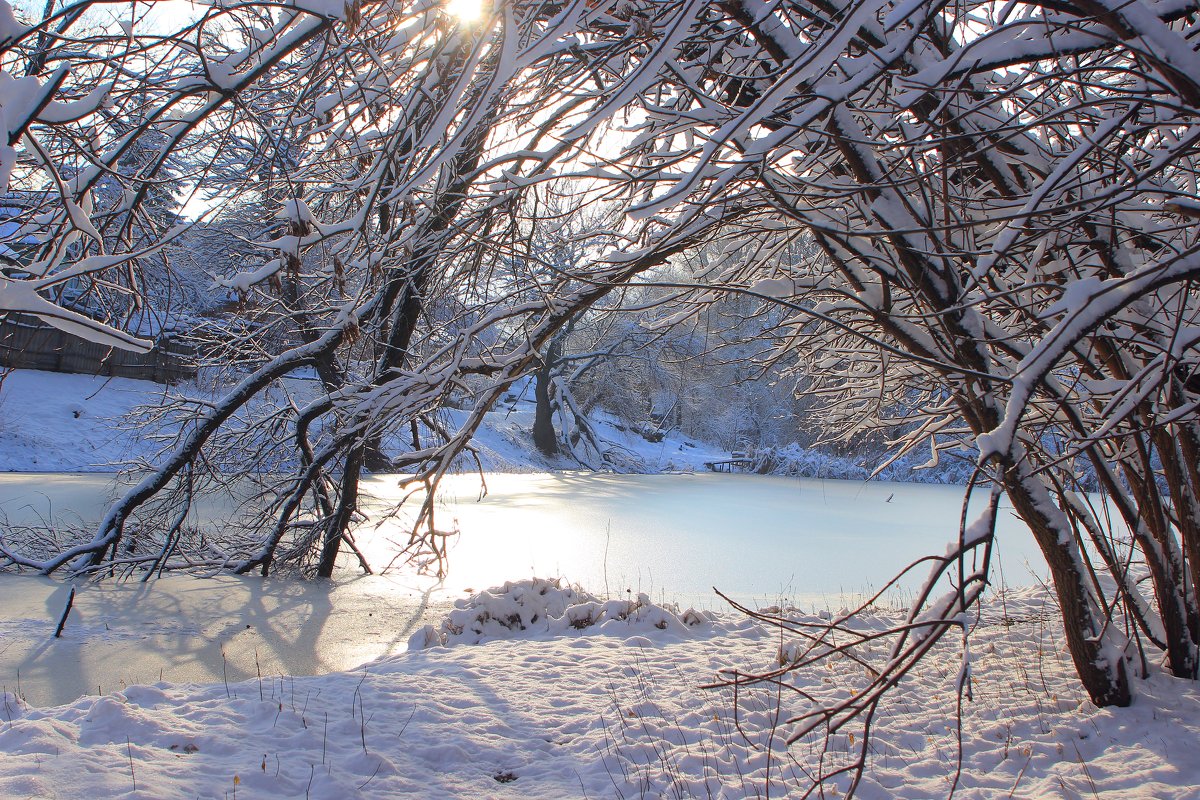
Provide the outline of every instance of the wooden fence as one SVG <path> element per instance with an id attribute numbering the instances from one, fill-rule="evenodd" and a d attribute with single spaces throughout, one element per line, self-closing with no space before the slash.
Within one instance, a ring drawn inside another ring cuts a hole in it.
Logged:
<path id="1" fill-rule="evenodd" d="M 120 350 L 91 342 L 66 333 L 43 323 L 36 318 L 17 314 L 7 314 L 0 317 L 0 366 L 15 368 L 132 378 L 165 383 L 174 383 L 196 376 L 195 351 L 190 347 L 169 338 L 160 338 L 152 350 L 144 354 Z"/>

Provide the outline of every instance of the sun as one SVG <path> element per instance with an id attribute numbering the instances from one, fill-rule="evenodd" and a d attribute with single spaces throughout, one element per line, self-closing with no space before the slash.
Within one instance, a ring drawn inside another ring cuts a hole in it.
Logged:
<path id="1" fill-rule="evenodd" d="M 446 11 L 462 24 L 470 24 L 479 20 L 483 14 L 483 0 L 447 0 L 444 7 Z"/>

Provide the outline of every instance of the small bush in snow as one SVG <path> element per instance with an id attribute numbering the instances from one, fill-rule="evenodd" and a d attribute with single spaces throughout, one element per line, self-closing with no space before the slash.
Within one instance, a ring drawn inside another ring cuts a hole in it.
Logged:
<path id="1" fill-rule="evenodd" d="M 713 614 L 689 609 L 682 613 L 673 605 L 661 606 L 654 604 L 644 592 L 631 599 L 604 600 L 585 591 L 566 586 L 559 580 L 533 578 L 504 584 L 456 602 L 456 608 L 450 612 L 438 627 L 427 625 L 409 639 L 409 649 L 460 644 L 475 644 L 488 639 L 514 638 L 519 635 L 559 635 L 573 631 L 594 628 L 607 633 L 621 633 L 661 631 L 684 635 L 691 627 L 713 620 Z"/>

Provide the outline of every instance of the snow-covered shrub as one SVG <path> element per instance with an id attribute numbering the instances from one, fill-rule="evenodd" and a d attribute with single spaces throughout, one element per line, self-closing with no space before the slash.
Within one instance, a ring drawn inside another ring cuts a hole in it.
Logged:
<path id="1" fill-rule="evenodd" d="M 747 450 L 746 455 L 753 463 L 751 471 L 761 474 L 841 480 L 879 480 L 937 484 L 967 484 L 974 467 L 974 459 L 968 452 L 954 457 L 943 456 L 936 465 L 929 465 L 921 454 L 909 453 L 898 458 L 875 474 L 876 464 L 886 458 L 886 453 L 871 453 L 857 458 L 832 454 L 817 448 L 806 448 L 794 443 L 776 447 L 763 447 Z"/>
<path id="2" fill-rule="evenodd" d="M 689 609 L 681 613 L 674 605 L 658 606 L 643 592 L 635 598 L 604 600 L 585 591 L 564 585 L 560 579 L 533 579 L 512 581 L 479 593 L 468 599 L 460 599 L 438 627 L 426 625 L 409 639 L 409 649 L 479 643 L 489 639 L 515 638 L 519 636 L 556 635 L 593 628 L 605 633 L 647 633 L 655 630 L 685 635 L 689 628 L 715 619 L 713 613 Z"/>

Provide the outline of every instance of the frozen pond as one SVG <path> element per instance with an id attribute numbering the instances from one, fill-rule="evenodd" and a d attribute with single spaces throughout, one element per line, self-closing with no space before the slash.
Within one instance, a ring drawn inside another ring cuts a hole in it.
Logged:
<path id="1" fill-rule="evenodd" d="M 941 553 L 956 536 L 963 495 L 960 487 L 708 474 L 638 475 L 559 473 L 551 474 L 488 474 L 486 498 L 478 502 L 480 482 L 478 475 L 451 476 L 443 481 L 437 527 L 461 531 L 450 539 L 449 571 L 444 581 L 408 576 L 438 597 L 453 598 L 513 579 L 560 576 L 596 593 L 647 592 L 654 600 L 714 606 L 713 586 L 740 601 L 774 603 L 781 599 L 828 604 L 881 587 L 899 567 L 927 553 Z M 60 520 L 94 526 L 113 492 L 110 475 L 0 474 L 0 511 L 11 521 Z M 1003 509 L 1000 518 L 1001 557 L 1010 568 L 1009 581 L 1028 582 L 1027 561 L 1040 568 L 1040 558 L 1024 525 Z M 407 531 L 399 520 L 377 525 L 370 521 L 359 529 L 358 540 L 376 568 L 388 563 Z M 371 477 L 365 488 L 374 498 L 365 507 L 372 520 L 382 519 L 389 501 L 400 498 L 394 477 Z M 910 589 L 921 582 L 916 575 L 905 584 Z"/>
<path id="2" fill-rule="evenodd" d="M 405 569 L 383 577 L 344 576 L 324 583 L 225 577 L 211 581 L 176 575 L 153 586 L 83 584 L 62 640 L 50 638 L 69 589 L 54 580 L 0 575 L 1 608 L 0 683 L 15 689 L 19 670 L 23 690 L 34 703 L 66 702 L 86 692 L 109 691 L 133 682 L 238 680 L 273 674 L 310 674 L 354 667 L 370 659 L 405 649 L 406 638 L 419 625 L 436 620 L 448 601 L 511 579 L 559 575 L 597 594 L 649 593 L 654 600 L 720 609 L 714 586 L 741 602 L 762 605 L 786 601 L 835 610 L 883 584 L 903 565 L 927 553 L 941 553 L 956 536 L 963 494 L 959 487 L 791 479 L 732 475 L 607 475 L 566 473 L 487 475 L 488 497 L 478 503 L 479 476 L 455 476 L 444 481 L 438 526 L 461 531 L 450 540 L 449 572 L 443 581 Z M 70 524 L 95 524 L 113 492 L 109 475 L 4 474 L 0 476 L 0 510 L 11 522 L 55 518 Z M 1004 511 L 1000 519 L 1001 564 L 1009 584 L 1029 583 L 1031 568 L 1040 573 L 1040 560 L 1027 529 Z M 367 524 L 357 534 L 372 563 L 385 564 L 406 532 L 393 523 Z M 370 480 L 371 516 L 378 520 L 388 499 L 398 496 L 395 479 L 384 476 Z M 926 573 L 923 567 L 905 585 L 911 591 Z"/>

